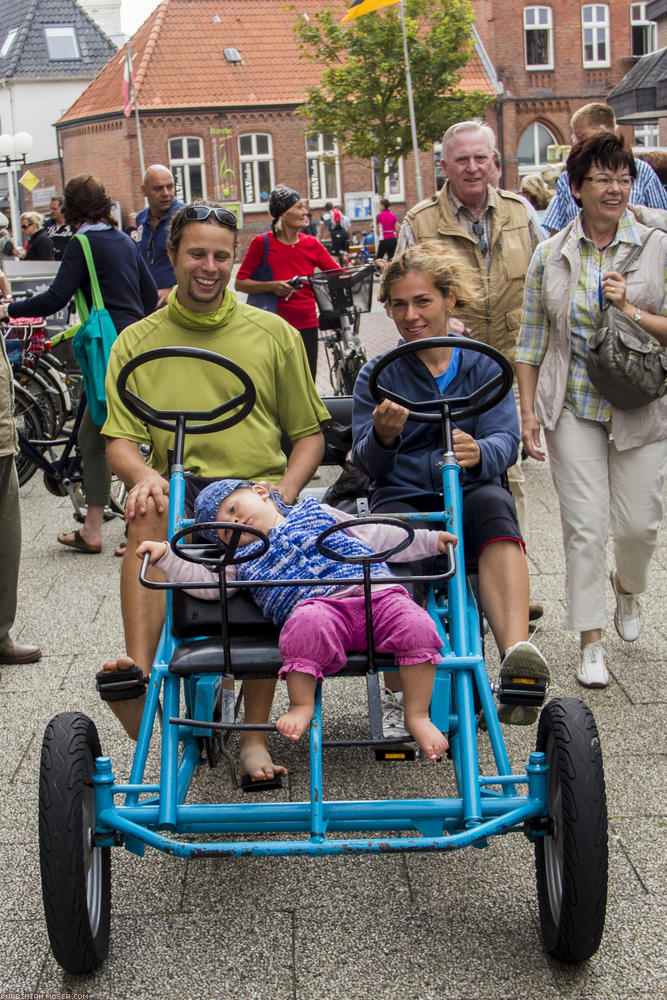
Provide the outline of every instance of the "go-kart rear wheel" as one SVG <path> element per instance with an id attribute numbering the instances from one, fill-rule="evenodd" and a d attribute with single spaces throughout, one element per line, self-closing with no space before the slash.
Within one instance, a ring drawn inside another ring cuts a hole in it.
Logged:
<path id="1" fill-rule="evenodd" d="M 585 961 L 598 949 L 604 928 L 607 894 L 608 856 L 606 795 L 599 736 L 593 715 L 585 704 L 577 699 L 563 698 L 550 701 L 541 712 L 538 728 L 536 749 L 545 753 L 548 766 L 549 811 L 552 827 L 550 835 L 535 840 L 537 889 L 542 934 L 547 951 L 561 962 L 574 963 Z"/>
<path id="2" fill-rule="evenodd" d="M 55 716 L 47 726 L 42 744 L 39 796 L 39 843 L 43 901 L 49 940 L 56 960 L 69 973 L 86 974 L 101 964 L 108 952 L 110 931 L 110 848 L 94 846 L 95 812 L 93 787 L 90 780 L 94 770 L 94 759 L 102 753 L 95 724 L 86 715 L 71 712 Z"/>

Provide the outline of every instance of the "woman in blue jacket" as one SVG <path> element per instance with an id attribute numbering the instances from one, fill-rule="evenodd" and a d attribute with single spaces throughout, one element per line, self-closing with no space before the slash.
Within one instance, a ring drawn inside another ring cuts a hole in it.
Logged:
<path id="1" fill-rule="evenodd" d="M 511 393 L 489 411 L 459 422 L 453 430 L 453 449 L 462 471 L 464 547 L 469 561 L 478 565 L 480 600 L 501 655 L 501 676 L 516 674 L 549 681 L 549 670 L 542 654 L 529 640 L 529 578 L 525 550 L 512 497 L 501 483 L 501 476 L 515 461 L 520 438 L 517 414 Z M 368 378 L 377 358 L 364 365 L 355 385 L 353 419 L 353 462 L 371 478 L 370 507 L 372 512 L 438 510 L 443 508 L 441 471 L 442 443 L 440 424 L 408 421 L 408 410 L 388 399 L 377 405 L 368 390 Z M 463 266 L 437 242 L 427 242 L 407 248 L 390 262 L 383 275 L 380 294 L 401 335 L 401 343 L 447 336 L 449 319 L 455 304 L 465 305 L 472 295 L 472 284 Z M 414 401 L 468 395 L 498 373 L 498 366 L 485 355 L 442 346 L 403 356 L 383 370 L 382 385 Z M 523 724 L 535 721 L 538 709 L 501 705 L 500 721 Z M 385 692 L 386 714 L 391 717 L 384 734 L 400 735 L 400 704 L 396 705 L 396 693 Z M 387 675 L 385 682 L 392 683 L 395 675 Z"/>

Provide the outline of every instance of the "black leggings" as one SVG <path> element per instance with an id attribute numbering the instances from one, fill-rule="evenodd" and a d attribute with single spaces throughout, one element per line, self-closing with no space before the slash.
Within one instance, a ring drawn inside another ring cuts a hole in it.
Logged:
<path id="1" fill-rule="evenodd" d="M 316 377 L 318 350 L 318 327 L 302 329 L 299 332 L 302 338 L 306 352 L 309 368 L 314 382 Z"/>

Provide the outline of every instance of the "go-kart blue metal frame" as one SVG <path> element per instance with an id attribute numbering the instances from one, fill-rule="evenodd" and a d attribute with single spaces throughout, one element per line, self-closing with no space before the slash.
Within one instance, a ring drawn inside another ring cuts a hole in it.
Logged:
<path id="1" fill-rule="evenodd" d="M 140 856 L 148 846 L 182 859 L 209 856 L 313 856 L 399 852 L 436 852 L 485 845 L 491 836 L 520 831 L 538 845 L 538 887 L 545 940 L 553 955 L 572 962 L 587 957 L 598 947 L 603 925 L 583 942 L 581 926 L 562 928 L 572 918 L 564 895 L 571 880 L 568 858 L 564 857 L 561 825 L 568 826 L 561 814 L 560 740 L 553 724 L 546 726 L 541 748 L 531 753 L 523 775 L 511 770 L 485 665 L 477 606 L 464 570 L 459 470 L 451 444 L 451 422 L 459 414 L 486 410 L 507 392 L 512 381 L 508 363 L 482 344 L 473 348 L 494 357 L 502 371 L 472 399 L 439 401 L 436 416 L 444 425 L 443 481 L 444 511 L 400 516 L 404 520 L 443 522 L 459 539 L 455 564 L 444 587 L 429 585 L 426 604 L 442 638 L 442 658 L 437 667 L 430 714 L 435 725 L 448 735 L 458 795 L 451 797 L 332 801 L 324 798 L 322 690 L 317 686 L 314 715 L 309 730 L 310 797 L 304 802 L 248 801 L 193 805 L 185 801 L 195 771 L 203 763 L 202 740 L 213 739 L 223 728 L 242 728 L 233 719 L 234 694 L 223 683 L 224 669 L 181 677 L 170 669 L 178 644 L 172 633 L 172 592 L 169 584 L 152 584 L 167 589 L 165 624 L 150 678 L 138 742 L 128 783 L 117 782 L 108 756 L 96 755 L 90 779 L 94 790 L 91 842 L 91 872 L 98 852 L 119 844 Z M 175 459 L 170 478 L 169 537 L 184 535 L 191 522 L 183 517 L 185 486 L 182 458 L 185 433 L 193 430 L 192 421 L 212 414 L 156 414 L 142 403 L 137 412 L 150 422 L 171 417 L 175 423 Z M 497 774 L 480 775 L 477 743 L 478 707 L 483 711 Z M 162 722 L 159 783 L 143 782 L 156 717 Z M 99 947 L 93 960 L 59 955 L 47 909 L 47 922 L 56 958 L 69 969 L 99 963 L 107 952 Z M 152 352 L 128 364 L 118 380 L 129 408 L 140 405 L 125 385 L 133 369 L 163 352 Z M 233 410 L 252 406 L 254 391 L 244 372 L 246 394 L 220 406 L 213 417 Z M 415 419 L 433 419 L 432 408 L 395 397 L 409 407 Z M 219 356 L 180 348 L 175 351 L 220 365 Z M 597 828 L 604 824 L 604 896 L 606 900 L 606 815 L 595 813 Z M 381 398 L 388 394 L 376 381 L 385 364 L 379 363 L 370 388 Z M 391 352 L 389 362 L 415 348 L 412 344 Z M 98 891 L 86 873 L 88 898 Z M 230 649 L 229 637 L 222 636 L 226 663 Z M 181 689 L 184 693 L 185 717 L 179 717 Z M 539 858 L 542 854 L 545 867 L 540 890 Z M 206 835 L 207 839 L 194 842 L 181 835 Z M 586 776 L 592 764 L 580 763 L 580 775 Z M 222 722 L 215 722 L 215 708 L 222 705 Z M 447 340 L 469 349 L 470 341 Z M 233 373 L 237 367 L 223 359 Z"/>

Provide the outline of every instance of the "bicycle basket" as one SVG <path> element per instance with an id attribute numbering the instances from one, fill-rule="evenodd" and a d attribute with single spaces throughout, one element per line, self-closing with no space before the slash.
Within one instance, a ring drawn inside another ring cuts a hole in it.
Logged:
<path id="1" fill-rule="evenodd" d="M 374 266 L 369 264 L 359 267 L 314 273 L 308 277 L 320 313 L 332 312 L 338 315 L 353 309 L 359 312 L 369 312 L 371 308 Z"/>

